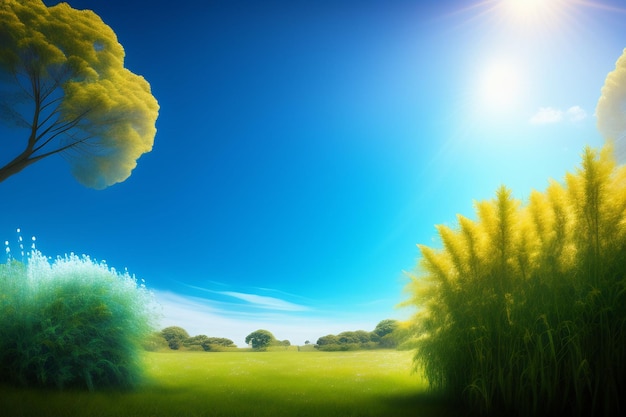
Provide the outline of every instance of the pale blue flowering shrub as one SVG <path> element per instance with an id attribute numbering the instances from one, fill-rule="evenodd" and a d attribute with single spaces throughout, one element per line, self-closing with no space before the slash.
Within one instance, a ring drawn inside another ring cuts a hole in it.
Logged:
<path id="1" fill-rule="evenodd" d="M 154 303 L 150 292 L 127 273 L 121 274 L 103 263 L 96 263 L 86 256 L 70 255 L 51 261 L 34 249 L 24 264 L 9 258 L 6 264 L 0 266 L 0 382 L 15 385 L 65 388 L 72 387 L 93 389 L 102 388 L 132 388 L 142 380 L 141 342 L 154 331 Z"/>

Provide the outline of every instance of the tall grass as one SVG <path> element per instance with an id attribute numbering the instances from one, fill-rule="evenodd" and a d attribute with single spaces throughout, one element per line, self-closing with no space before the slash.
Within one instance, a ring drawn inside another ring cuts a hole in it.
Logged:
<path id="1" fill-rule="evenodd" d="M 30 254 L 26 265 L 11 259 L 0 267 L 0 382 L 14 385 L 54 387 L 84 387 L 91 390 L 103 387 L 133 387 L 141 380 L 142 368 L 140 360 L 141 342 L 152 330 L 153 311 L 150 293 L 127 273 L 121 274 L 101 263 L 97 263 L 86 257 L 80 258 L 74 255 L 58 258 L 51 263 L 40 253 L 35 250 Z"/>
<path id="2" fill-rule="evenodd" d="M 625 410 L 623 395 L 626 389 L 626 167 L 615 165 L 609 147 L 597 152 L 587 147 L 582 156 L 582 166 L 565 177 L 565 183 L 551 182 L 545 192 L 533 191 L 526 205 L 513 198 L 506 187 L 501 187 L 493 200 L 476 203 L 477 217 L 475 221 L 459 215 L 457 227 L 437 226 L 442 245 L 441 250 L 420 245 L 421 254 L 420 267 L 409 285 L 411 303 L 420 307 L 415 318 L 417 348 L 414 363 L 427 377 L 432 388 L 452 398 L 460 398 L 481 414 L 534 415 L 618 415 Z"/>

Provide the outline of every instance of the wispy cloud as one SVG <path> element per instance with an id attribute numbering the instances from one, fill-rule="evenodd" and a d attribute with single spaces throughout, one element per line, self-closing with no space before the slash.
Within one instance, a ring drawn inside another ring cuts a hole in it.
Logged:
<path id="1" fill-rule="evenodd" d="M 286 311 L 306 311 L 310 310 L 309 307 L 291 302 L 280 298 L 245 292 L 217 290 L 203 287 L 184 284 L 186 287 L 209 294 L 221 295 L 241 300 L 246 302 L 248 307 L 265 309 L 269 310 Z M 261 288 L 257 289 L 263 292 L 281 292 L 269 289 Z M 211 283 L 223 288 L 228 285 L 212 282 Z M 223 301 L 213 300 L 222 304 L 228 304 Z M 281 294 L 289 295 L 286 292 Z"/>
<path id="2" fill-rule="evenodd" d="M 542 107 L 529 119 L 529 123 L 535 125 L 540 125 L 553 124 L 567 121 L 573 123 L 579 122 L 587 118 L 587 114 L 585 110 L 576 105 L 564 110 L 552 107 Z"/>
<path id="3" fill-rule="evenodd" d="M 267 309 L 285 311 L 306 311 L 310 309 L 308 307 L 286 301 L 278 298 L 238 292 L 230 291 L 221 291 L 217 293 L 240 299 L 247 302 L 257 307 Z"/>

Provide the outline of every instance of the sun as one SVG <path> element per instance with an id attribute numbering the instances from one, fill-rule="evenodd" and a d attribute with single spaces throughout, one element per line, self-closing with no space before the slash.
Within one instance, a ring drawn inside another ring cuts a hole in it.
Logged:
<path id="1" fill-rule="evenodd" d="M 497 7 L 508 22 L 515 24 L 527 26 L 537 26 L 556 23 L 566 4 L 566 0 L 500 0 Z"/>
<path id="2" fill-rule="evenodd" d="M 548 8 L 551 3 L 555 3 L 555 0 L 502 0 L 504 7 L 508 9 L 511 13 L 524 15 L 525 14 L 532 14 L 539 13 Z"/>

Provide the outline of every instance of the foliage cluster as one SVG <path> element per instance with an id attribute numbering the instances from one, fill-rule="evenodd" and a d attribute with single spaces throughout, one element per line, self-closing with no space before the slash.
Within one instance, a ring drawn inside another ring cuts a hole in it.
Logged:
<path id="1" fill-rule="evenodd" d="M 41 0 L 5 0 L 0 3 L 0 80 L 3 90 L 0 100 L 0 122 L 6 122 L 9 127 L 21 128 L 24 135 L 22 148 L 8 147 L 2 150 L 21 149 L 4 166 L 0 166 L 0 182 L 38 161 L 51 155 L 61 153 L 71 165 L 72 173 L 77 180 L 88 187 L 100 189 L 122 181 L 129 177 L 141 155 L 151 150 L 156 132 L 155 122 L 158 116 L 159 107 L 147 81 L 124 67 L 124 50 L 112 29 L 90 10 L 76 10 L 64 2 L 48 8 Z"/>
<path id="2" fill-rule="evenodd" d="M 0 266 L 0 382 L 16 385 L 54 387 L 78 387 L 91 389 L 109 387 L 132 387 L 142 379 L 142 367 L 140 355 L 142 341 L 152 331 L 152 295 L 128 273 L 121 274 L 101 263 L 96 263 L 87 257 L 67 256 L 51 263 L 37 251 L 33 251 L 26 265 L 12 260 Z"/>
<path id="3" fill-rule="evenodd" d="M 616 167 L 609 147 L 597 152 L 587 147 L 582 156 L 582 166 L 573 174 L 567 174 L 564 184 L 552 181 L 545 192 L 533 191 L 526 206 L 514 199 L 506 186 L 499 189 L 494 200 L 476 203 L 477 221 L 459 215 L 457 228 L 437 227 L 443 246 L 440 250 L 421 246 L 420 271 L 409 284 L 412 297 L 410 303 L 419 307 L 415 323 L 417 329 L 415 365 L 425 373 L 433 388 L 453 398 L 460 398 L 482 412 L 512 415 L 617 415 L 624 411 L 624 395 L 626 385 L 626 166 Z"/>
<path id="4" fill-rule="evenodd" d="M 276 345 L 280 343 L 270 331 L 262 329 L 259 329 L 246 336 L 245 343 L 251 345 L 253 349 L 262 350 L 272 345 Z"/>
<path id="5" fill-rule="evenodd" d="M 215 337 L 210 337 L 203 334 L 194 336 L 190 336 L 186 330 L 178 326 L 170 326 L 163 329 L 159 334 L 159 335 L 169 348 L 173 350 L 177 350 L 183 347 L 189 350 L 219 351 L 225 348 L 232 348 L 236 347 L 233 341 L 227 338 Z"/>
<path id="6" fill-rule="evenodd" d="M 370 332 L 362 330 L 341 332 L 337 335 L 330 334 L 319 338 L 316 344 L 316 348 L 323 351 L 346 351 L 366 349 L 387 348 L 395 348 L 398 344 L 397 331 L 399 327 L 399 322 L 392 319 L 385 319 L 377 324 L 376 328 Z"/>

